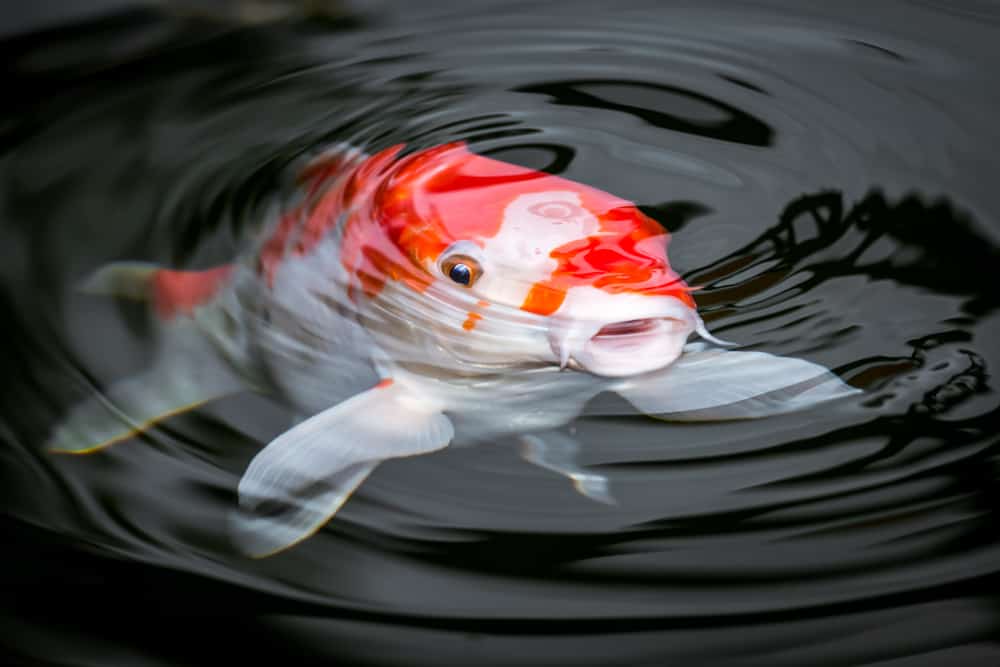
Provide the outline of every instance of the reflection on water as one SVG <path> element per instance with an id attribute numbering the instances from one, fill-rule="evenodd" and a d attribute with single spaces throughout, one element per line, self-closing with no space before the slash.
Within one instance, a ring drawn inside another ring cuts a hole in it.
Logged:
<path id="1" fill-rule="evenodd" d="M 886 3 L 859 17 L 815 3 L 658 7 L 655 2 L 439 7 L 419 11 L 404 6 L 248 27 L 140 12 L 3 44 L 6 89 L 20 91 L 2 123 L 2 368 L 7 387 L 0 394 L 4 551 L 3 646 L 16 660 L 93 664 L 205 664 L 249 658 L 313 665 L 337 660 L 365 664 L 768 664 L 991 664 L 997 661 L 997 404 L 991 373 L 999 361 L 996 281 L 998 227 L 991 86 L 996 16 L 981 7 L 962 12 L 933 3 Z M 401 141 L 416 148 L 462 139 L 482 154 L 568 177 L 635 201 L 672 231 L 671 261 L 691 286 L 711 331 L 754 349 L 809 359 L 835 369 L 866 395 L 825 410 L 744 423 L 670 425 L 632 413 L 585 417 L 566 427 L 583 446 L 581 464 L 610 478 L 618 504 L 608 507 L 577 496 L 559 476 L 523 462 L 513 439 L 384 464 L 331 525 L 300 547 L 265 561 L 247 560 L 233 548 L 224 529 L 239 475 L 260 446 L 282 430 L 291 414 L 266 399 L 242 394 L 182 416 L 98 456 L 60 459 L 40 451 L 49 426 L 82 395 L 145 366 L 152 335 L 139 307 L 79 297 L 69 287 L 107 260 L 134 258 L 187 267 L 209 267 L 238 253 L 248 232 L 290 195 L 289 167 L 319 147 L 344 140 L 374 151 Z"/>

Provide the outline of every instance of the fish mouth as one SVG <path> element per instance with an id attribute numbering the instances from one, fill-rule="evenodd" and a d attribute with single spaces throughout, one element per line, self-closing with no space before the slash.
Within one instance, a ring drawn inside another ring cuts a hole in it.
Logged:
<path id="1" fill-rule="evenodd" d="M 561 368 L 570 368 L 605 377 L 625 377 L 654 371 L 667 367 L 680 356 L 690 335 L 696 333 L 708 342 L 727 344 L 710 335 L 694 308 L 686 302 L 671 296 L 652 296 L 626 293 L 606 295 L 595 289 L 575 288 L 582 291 L 572 303 L 573 289 L 568 294 L 567 302 L 560 312 L 550 318 L 548 338 L 553 353 Z"/>
<path id="2" fill-rule="evenodd" d="M 610 322 L 574 321 L 550 332 L 550 343 L 561 367 L 568 367 L 607 377 L 622 377 L 653 371 L 667 366 L 679 356 L 689 335 L 697 329 L 698 321 L 693 311 L 678 309 L 674 312 L 654 314 L 648 317 L 635 317 Z"/>
<path id="3" fill-rule="evenodd" d="M 667 366 L 679 356 L 688 337 L 694 328 L 689 320 L 670 317 L 652 317 L 626 320 L 603 325 L 572 355 L 583 369 L 598 375 L 614 377 L 634 375 L 652 371 Z"/>
<path id="4" fill-rule="evenodd" d="M 664 321 L 678 321 L 673 318 L 643 318 L 622 321 L 604 325 L 590 340 L 599 343 L 612 341 L 617 342 L 624 337 L 630 337 L 641 336 L 658 330 Z"/>

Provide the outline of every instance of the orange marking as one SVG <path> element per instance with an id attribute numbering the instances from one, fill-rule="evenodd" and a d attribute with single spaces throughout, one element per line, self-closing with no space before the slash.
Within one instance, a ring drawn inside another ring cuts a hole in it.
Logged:
<path id="1" fill-rule="evenodd" d="M 598 207 L 598 202 L 586 202 L 599 221 L 599 233 L 569 242 L 553 250 L 549 255 L 559 263 L 548 278 L 533 285 L 521 308 L 542 315 L 551 315 L 561 306 L 567 291 L 575 286 L 589 286 L 612 293 L 627 292 L 675 297 L 691 307 L 695 305 L 689 294 L 690 290 L 680 277 L 670 269 L 666 251 L 668 236 L 662 227 L 629 203 L 606 210 Z M 593 198 L 592 192 L 584 190 L 584 199 Z"/>
<path id="2" fill-rule="evenodd" d="M 526 311 L 545 316 L 550 315 L 557 311 L 565 299 L 566 293 L 564 289 L 560 289 L 547 282 L 538 282 L 533 285 L 524 301 L 520 307 Z"/>
<path id="3" fill-rule="evenodd" d="M 377 297 L 388 280 L 397 281 L 420 293 L 441 276 L 432 268 L 445 248 L 461 238 L 481 245 L 500 231 L 507 206 L 520 195 L 569 190 L 578 195 L 583 208 L 598 219 L 597 233 L 565 244 L 549 254 L 558 264 L 552 275 L 532 286 L 521 308 L 545 316 L 558 311 L 570 287 L 587 285 L 613 293 L 625 292 L 673 296 L 694 308 L 689 289 L 669 265 L 666 250 L 668 235 L 659 223 L 643 214 L 633 203 L 583 184 L 472 153 L 461 141 L 398 157 L 404 146 L 395 145 L 359 162 L 320 159 L 306 169 L 302 177 L 307 184 L 305 203 L 282 220 L 261 254 L 262 273 L 270 280 L 285 253 L 306 254 L 322 240 L 333 225 L 346 213 L 340 260 L 357 282 L 348 288 L 352 297 Z M 481 315 L 470 313 L 462 328 L 473 329 Z M 320 185 L 336 176 L 336 185 L 324 192 Z"/>
<path id="4" fill-rule="evenodd" d="M 395 381 L 391 378 L 385 378 L 379 382 L 373 387 L 376 389 L 383 389 L 391 386 Z"/>
<path id="5" fill-rule="evenodd" d="M 272 236 L 264 245 L 261 251 L 259 261 L 260 270 L 268 285 L 272 286 L 278 268 L 290 252 L 298 256 L 306 255 L 314 249 L 338 221 L 340 213 L 351 205 L 351 198 L 367 193 L 377 181 L 372 175 L 387 166 L 403 146 L 397 145 L 369 158 L 359 165 L 354 164 L 354 156 L 343 154 L 324 156 L 307 165 L 299 175 L 299 182 L 305 185 L 304 201 L 282 217 Z M 353 164 L 358 168 L 349 176 L 345 173 Z M 334 187 L 323 189 L 331 180 L 337 181 Z"/>
<path id="6" fill-rule="evenodd" d="M 158 270 L 153 274 L 150 285 L 152 301 L 155 313 L 163 319 L 167 320 L 179 315 L 191 315 L 195 308 L 211 300 L 234 269 L 230 264 L 219 267 L 202 271 L 188 271 Z"/>
<path id="7" fill-rule="evenodd" d="M 303 211 L 301 205 L 282 216 L 272 236 L 263 246 L 259 255 L 258 261 L 259 270 L 264 277 L 268 285 L 273 287 L 274 278 L 278 267 L 284 258 L 288 241 L 297 224 L 300 222 Z"/>
<path id="8" fill-rule="evenodd" d="M 467 319 L 463 323 L 462 328 L 466 331 L 471 331 L 475 327 L 477 322 L 484 318 L 481 314 L 474 312 L 469 312 Z"/>

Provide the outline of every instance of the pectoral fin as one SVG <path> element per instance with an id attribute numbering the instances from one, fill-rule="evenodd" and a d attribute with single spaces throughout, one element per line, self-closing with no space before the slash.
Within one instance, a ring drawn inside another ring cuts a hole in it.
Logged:
<path id="1" fill-rule="evenodd" d="M 139 434 L 161 420 L 197 407 L 207 402 L 246 390 L 248 386 L 236 373 L 218 358 L 214 350 L 193 325 L 186 321 L 163 330 L 164 340 L 159 353 L 149 367 L 137 375 L 123 379 L 92 395 L 74 407 L 50 434 L 46 447 L 50 452 L 81 454 L 90 453 Z"/>
<path id="2" fill-rule="evenodd" d="M 860 393 L 825 368 L 812 362 L 760 352 L 732 351 L 692 344 L 685 347 L 685 352 L 675 363 L 662 371 L 627 380 L 614 390 L 644 413 L 678 421 L 691 421 L 757 418 L 804 409 L 828 401 Z"/>
<path id="3" fill-rule="evenodd" d="M 251 372 L 242 363 L 246 358 L 245 337 L 217 299 L 233 268 L 227 265 L 204 271 L 174 271 L 139 262 L 118 262 L 99 269 L 79 286 L 80 292 L 149 302 L 155 315 L 152 340 L 156 351 L 152 363 L 140 374 L 119 381 L 76 405 L 51 433 L 45 447 L 55 453 L 89 453 L 138 434 L 159 421 L 217 399 L 248 389 Z"/>
<path id="4" fill-rule="evenodd" d="M 310 536 L 332 517 L 381 460 L 427 453 L 447 446 L 454 435 L 452 422 L 436 408 L 409 394 L 405 388 L 384 382 L 378 386 L 351 398 L 308 419 L 273 440 L 252 460 L 238 487 L 240 509 L 234 517 L 232 526 L 235 539 L 248 556 L 263 557 L 285 549 Z"/>
<path id="5" fill-rule="evenodd" d="M 592 500 L 614 506 L 615 501 L 608 487 L 608 481 L 605 476 L 586 469 L 578 463 L 579 444 L 571 437 L 558 431 L 549 431 L 542 434 L 527 434 L 520 437 L 522 446 L 521 455 L 525 460 L 564 476 L 570 480 L 578 493 Z"/>

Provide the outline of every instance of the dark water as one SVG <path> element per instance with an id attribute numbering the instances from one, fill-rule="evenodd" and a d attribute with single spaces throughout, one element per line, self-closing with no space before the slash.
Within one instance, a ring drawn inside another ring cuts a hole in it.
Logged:
<path id="1" fill-rule="evenodd" d="M 0 309 L 2 316 L 0 642 L 10 664 L 111 665 L 307 664 L 496 665 L 903 665 L 1000 664 L 1000 413 L 992 370 L 1000 366 L 998 101 L 1000 8 L 991 2 L 826 3 L 468 3 L 324 5 L 321 14 L 252 26 L 142 11 L 0 43 L 6 103 L 0 126 Z M 735 424 L 677 425 L 636 417 L 582 419 L 573 425 L 588 464 L 609 477 L 620 502 L 612 508 L 578 497 L 563 479 L 521 461 L 512 446 L 476 446 L 383 465 L 331 524 L 302 546 L 268 560 L 247 560 L 229 544 L 224 525 L 241 471 L 287 418 L 279 406 L 245 395 L 171 420 L 142 437 L 90 457 L 57 458 L 40 451 L 48 429 L 80 396 L 141 367 L 148 354 L 146 323 L 137 310 L 73 295 L 71 285 L 107 260 L 130 258 L 194 268 L 228 260 L 283 186 L 289 164 L 318 146 L 342 140 L 373 150 L 400 142 L 420 148 L 458 139 L 484 154 L 557 173 L 635 201 L 674 232 L 670 259 L 691 285 L 712 332 L 770 352 L 806 358 L 832 367 L 867 394 L 828 410 Z"/>

